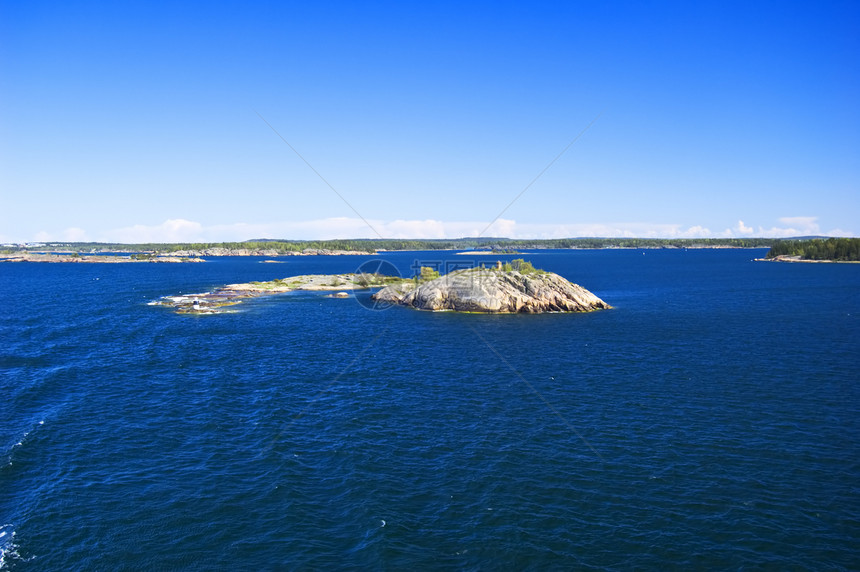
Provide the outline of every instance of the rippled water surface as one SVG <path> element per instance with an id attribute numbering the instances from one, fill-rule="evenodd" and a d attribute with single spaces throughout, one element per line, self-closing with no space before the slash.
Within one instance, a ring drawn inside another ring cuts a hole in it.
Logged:
<path id="1" fill-rule="evenodd" d="M 860 545 L 860 265 L 752 263 L 763 251 L 542 251 L 525 257 L 588 288 L 616 308 L 609 311 L 573 315 L 495 316 L 366 309 L 367 293 L 334 300 L 318 293 L 293 293 L 247 302 L 235 314 L 183 316 L 146 303 L 164 295 L 204 291 L 225 283 L 354 270 L 371 257 L 295 257 L 282 264 L 259 264 L 258 258 L 214 259 L 198 265 L 3 264 L 0 268 L 0 568 L 14 570 L 431 568 L 436 569 L 687 569 L 691 568 L 858 569 Z M 414 262 L 468 262 L 452 253 L 388 253 L 380 255 L 411 276 Z"/>

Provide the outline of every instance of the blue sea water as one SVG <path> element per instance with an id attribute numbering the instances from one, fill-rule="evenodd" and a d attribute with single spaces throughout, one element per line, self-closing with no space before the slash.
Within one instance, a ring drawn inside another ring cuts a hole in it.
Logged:
<path id="1" fill-rule="evenodd" d="M 615 308 L 595 313 L 502 316 L 367 309 L 368 292 L 337 300 L 318 293 L 294 293 L 250 300 L 229 315 L 189 316 L 146 304 L 160 296 L 209 290 L 222 284 L 310 273 L 349 272 L 373 258 L 385 258 L 409 276 L 415 263 L 465 263 L 469 257 L 437 252 L 385 253 L 375 257 L 295 257 L 282 264 L 261 264 L 254 258 L 213 259 L 203 264 L 3 264 L 0 270 L 0 570 L 274 570 L 382 569 L 535 570 L 560 569 L 747 569 L 848 570 L 860 568 L 860 265 L 753 263 L 762 250 L 601 251 L 537 251 L 524 257 L 593 291 Z"/>

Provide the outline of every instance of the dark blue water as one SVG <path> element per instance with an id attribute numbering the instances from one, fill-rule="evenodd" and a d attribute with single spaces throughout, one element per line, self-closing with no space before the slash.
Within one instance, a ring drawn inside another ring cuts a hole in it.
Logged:
<path id="1" fill-rule="evenodd" d="M 525 257 L 592 290 L 616 309 L 579 315 L 493 316 L 367 309 L 355 299 L 331 299 L 317 293 L 294 293 L 246 302 L 238 313 L 213 316 L 178 315 L 146 303 L 164 295 L 204 291 L 225 283 L 352 270 L 370 257 L 296 257 L 283 264 L 259 264 L 256 259 L 217 259 L 197 265 L 3 264 L 0 268 L 0 546 L 3 570 L 262 569 L 595 569 L 858 569 L 860 561 L 860 265 L 755 263 L 763 251 L 549 251 Z M 464 262 L 464 257 L 437 253 L 384 253 L 406 274 L 414 262 Z"/>

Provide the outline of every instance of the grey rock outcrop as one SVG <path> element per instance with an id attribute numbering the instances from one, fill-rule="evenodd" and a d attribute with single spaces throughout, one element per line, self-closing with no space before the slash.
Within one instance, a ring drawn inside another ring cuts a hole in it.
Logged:
<path id="1" fill-rule="evenodd" d="M 449 310 L 467 312 L 505 313 L 586 312 L 611 307 L 588 290 L 553 273 L 537 272 L 525 274 L 515 271 L 476 268 L 452 273 L 410 289 L 400 285 L 386 287 L 372 296 L 376 300 L 427 310 Z"/>

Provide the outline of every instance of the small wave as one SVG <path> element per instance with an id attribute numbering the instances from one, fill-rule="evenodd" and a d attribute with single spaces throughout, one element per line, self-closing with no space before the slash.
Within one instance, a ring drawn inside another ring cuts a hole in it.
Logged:
<path id="1" fill-rule="evenodd" d="M 12 465 L 12 461 L 15 450 L 21 447 L 23 447 L 28 438 L 37 427 L 44 425 L 45 421 L 40 419 L 35 427 L 25 432 L 13 443 L 7 447 L 0 458 L 5 458 L 6 463 L 2 465 L 7 467 Z M 0 532 L 2 532 L 3 528 L 0 528 Z M 2 539 L 3 535 L 0 535 L 0 539 Z"/>
<path id="2" fill-rule="evenodd" d="M 7 564 L 13 560 L 23 560 L 18 551 L 18 547 L 15 543 L 15 532 L 11 524 L 4 524 L 0 526 L 0 570 L 7 570 Z"/>

